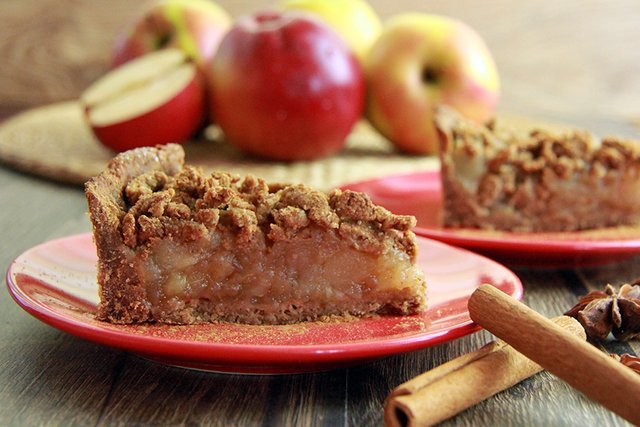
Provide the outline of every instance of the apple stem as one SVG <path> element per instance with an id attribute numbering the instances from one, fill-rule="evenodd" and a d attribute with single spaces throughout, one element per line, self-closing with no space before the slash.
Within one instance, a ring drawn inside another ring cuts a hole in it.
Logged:
<path id="1" fill-rule="evenodd" d="M 423 82 L 427 83 L 428 84 L 436 84 L 438 81 L 438 75 L 436 71 L 432 68 L 430 67 L 425 67 L 422 71 L 421 77 Z"/>
<path id="2" fill-rule="evenodd" d="M 156 49 L 161 49 L 167 46 L 169 43 L 171 39 L 171 35 L 169 34 L 162 34 L 157 40 L 156 45 Z"/>

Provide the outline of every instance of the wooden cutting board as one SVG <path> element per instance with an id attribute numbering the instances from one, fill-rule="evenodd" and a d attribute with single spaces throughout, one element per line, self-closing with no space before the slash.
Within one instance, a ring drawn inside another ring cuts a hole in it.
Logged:
<path id="1" fill-rule="evenodd" d="M 328 189 L 350 182 L 392 174 L 437 169 L 439 164 L 434 156 L 411 156 L 400 154 L 368 125 L 363 122 L 358 124 L 348 139 L 346 148 L 338 155 L 314 161 L 285 163 L 265 161 L 245 156 L 217 136 L 215 131 L 204 132 L 208 137 L 185 143 L 186 162 L 200 166 L 206 171 L 223 170 L 242 175 L 249 173 L 262 177 L 268 181 L 289 182 L 302 182 L 317 188 Z M 81 109 L 76 102 L 64 102 L 37 108 L 23 112 L 0 123 L 0 162 L 13 168 L 63 183 L 81 185 L 104 168 L 114 154 L 97 141 L 83 120 Z"/>

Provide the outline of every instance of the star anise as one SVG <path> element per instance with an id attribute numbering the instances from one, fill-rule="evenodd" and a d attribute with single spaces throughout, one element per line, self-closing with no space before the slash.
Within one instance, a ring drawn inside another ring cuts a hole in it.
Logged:
<path id="1" fill-rule="evenodd" d="M 640 357 L 634 356 L 626 353 L 621 355 L 615 354 L 610 354 L 613 358 L 640 374 Z"/>
<path id="2" fill-rule="evenodd" d="M 581 323 L 590 339 L 605 340 L 611 331 L 616 339 L 622 341 L 640 337 L 640 281 L 622 285 L 617 293 L 611 284 L 607 284 L 604 291 L 593 291 L 579 299 L 578 303 L 564 314 L 575 318 Z"/>

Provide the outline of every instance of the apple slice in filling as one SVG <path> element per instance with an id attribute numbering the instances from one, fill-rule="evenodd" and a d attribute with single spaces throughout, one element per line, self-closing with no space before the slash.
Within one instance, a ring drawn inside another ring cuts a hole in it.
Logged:
<path id="1" fill-rule="evenodd" d="M 312 227 L 294 239 L 270 243 L 263 239 L 256 239 L 246 246 L 236 246 L 233 234 L 215 232 L 194 242 L 180 243 L 169 240 L 160 240 L 153 244 L 138 265 L 153 318 L 173 317 L 170 321 L 179 323 L 188 322 L 188 318 L 181 318 L 180 313 L 195 314 L 199 321 L 219 320 L 268 323 L 282 323 L 288 319 L 307 320 L 329 315 L 408 312 L 416 288 L 421 286 L 424 279 L 407 254 L 390 245 L 379 254 L 359 251 L 336 233 Z"/>

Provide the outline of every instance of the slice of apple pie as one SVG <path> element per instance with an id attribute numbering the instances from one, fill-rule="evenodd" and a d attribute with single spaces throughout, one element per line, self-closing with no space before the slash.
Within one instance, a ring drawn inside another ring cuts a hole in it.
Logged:
<path id="1" fill-rule="evenodd" d="M 171 144 L 162 147 L 134 149 L 116 156 L 104 171 L 85 185 L 98 256 L 98 279 L 100 299 L 98 318 L 115 323 L 156 322 L 187 324 L 219 320 L 255 324 L 277 324 L 319 319 L 328 316 L 360 316 L 378 313 L 413 314 L 425 309 L 425 282 L 422 272 L 415 264 L 417 245 L 411 228 L 416 224 L 414 217 L 394 215 L 374 204 L 363 193 L 335 190 L 327 194 L 302 185 L 266 184 L 263 180 L 250 176 L 243 178 L 220 172 L 205 176 L 199 169 L 183 165 L 184 153 L 180 145 Z"/>
<path id="2" fill-rule="evenodd" d="M 445 226 L 530 232 L 549 231 L 573 231 L 640 224 L 640 142 L 610 137 L 601 140 L 586 131 L 549 129 L 549 125 L 525 132 L 512 128 L 480 125 L 465 119 L 450 109 L 439 109 L 436 120 L 441 141 L 440 152 Z"/>

